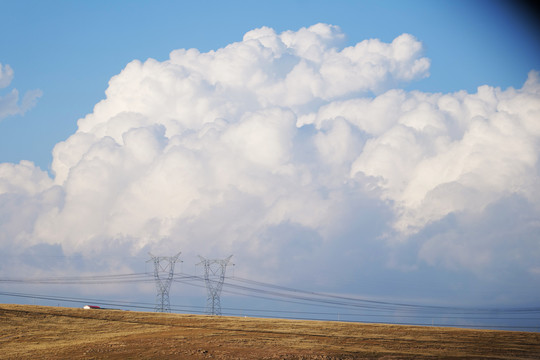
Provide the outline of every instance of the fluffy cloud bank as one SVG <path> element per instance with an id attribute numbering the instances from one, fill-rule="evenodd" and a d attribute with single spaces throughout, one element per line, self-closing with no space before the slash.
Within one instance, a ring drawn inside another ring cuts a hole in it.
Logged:
<path id="1" fill-rule="evenodd" d="M 39 90 L 33 90 L 26 92 L 19 105 L 19 93 L 17 89 L 13 89 L 9 94 L 0 97 L 0 120 L 9 116 L 18 115 L 23 115 L 28 110 L 34 106 L 37 100 L 43 93 Z M 2 65 L 0 62 L 0 89 L 7 88 L 10 84 L 14 77 L 14 70 L 8 65 Z"/>
<path id="2" fill-rule="evenodd" d="M 133 255 L 156 249 L 226 256 L 233 253 L 255 272 L 282 268 L 291 263 L 305 266 L 315 259 L 339 263 L 344 253 L 370 259 L 369 247 L 379 242 L 393 255 L 383 256 L 384 264 L 401 265 L 400 252 L 414 252 L 413 263 L 485 274 L 503 265 L 538 277 L 540 253 L 540 120 L 540 83 L 538 73 L 532 71 L 522 88 L 504 90 L 484 85 L 475 93 L 436 94 L 399 90 L 400 84 L 428 77 L 430 61 L 422 55 L 422 43 L 407 33 L 387 43 L 372 38 L 344 48 L 344 36 L 337 26 L 321 24 L 279 34 L 267 27 L 248 32 L 241 41 L 204 54 L 195 49 L 172 51 L 169 61 L 133 61 L 110 80 L 105 99 L 96 105 L 93 112 L 78 121 L 78 131 L 53 149 L 52 178 L 28 162 L 0 165 L 0 243 L 7 248 L 30 248 L 39 244 L 60 245 L 65 253 L 99 254 L 109 252 Z"/>

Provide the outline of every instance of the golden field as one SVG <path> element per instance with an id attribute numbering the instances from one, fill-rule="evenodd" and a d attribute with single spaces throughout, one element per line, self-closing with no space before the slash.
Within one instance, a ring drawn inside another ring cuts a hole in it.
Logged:
<path id="1" fill-rule="evenodd" d="M 139 312 L 112 310 L 88 310 L 71 308 L 0 304 L 0 359 L 465 359 L 540 359 L 540 333 L 411 326 L 315 321 L 304 321 Z"/>

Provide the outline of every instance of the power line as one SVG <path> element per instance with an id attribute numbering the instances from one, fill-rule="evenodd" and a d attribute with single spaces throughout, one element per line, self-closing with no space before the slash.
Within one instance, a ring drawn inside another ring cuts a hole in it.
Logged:
<path id="1" fill-rule="evenodd" d="M 86 284 L 100 284 L 117 283 L 140 282 L 150 282 L 153 280 L 145 273 L 133 273 L 129 274 L 99 275 L 94 275 L 71 277 L 55 277 L 33 278 L 0 278 L 0 283 L 23 284 Z"/>
<path id="2" fill-rule="evenodd" d="M 382 309 L 391 311 L 400 310 L 416 309 L 438 311 L 457 312 L 461 314 L 477 313 L 540 313 L 540 307 L 496 308 L 457 307 L 411 304 L 395 302 L 372 300 L 347 296 L 308 291 L 252 280 L 235 277 L 222 284 L 227 288 L 238 290 L 229 292 L 240 295 L 250 292 L 266 295 L 265 299 L 271 299 L 271 297 L 279 297 L 287 299 L 295 299 L 345 307 L 360 307 Z M 0 283 L 23 284 L 79 284 L 83 285 L 96 284 L 142 282 L 152 282 L 152 278 L 146 273 L 132 273 L 128 274 L 96 275 L 72 277 L 18 278 L 0 278 Z M 189 284 L 189 281 L 205 281 L 204 277 L 186 274 L 179 274 L 173 281 Z M 259 287 L 234 284 L 238 282 L 257 285 Z"/>
<path id="3" fill-rule="evenodd" d="M 465 325 L 454 321 L 459 320 L 475 321 L 475 325 L 470 324 L 465 327 L 508 328 L 512 325 L 501 325 L 500 321 L 517 321 L 529 323 L 533 321 L 538 322 L 540 308 L 483 308 L 451 307 L 397 303 L 385 301 L 377 301 L 339 295 L 308 292 L 297 289 L 283 287 L 278 285 L 256 282 L 259 286 L 272 288 L 271 290 L 242 286 L 241 291 L 228 289 L 237 288 L 237 284 L 231 284 L 236 278 L 225 282 L 223 291 L 232 294 L 257 298 L 267 300 L 310 306 L 321 307 L 325 309 L 336 309 L 336 312 L 320 311 L 291 311 L 260 309 L 224 309 L 227 315 L 245 315 L 267 317 L 264 313 L 274 313 L 273 317 L 288 318 L 329 320 L 320 316 L 337 316 L 360 319 L 369 318 L 378 318 L 378 322 L 397 324 L 414 324 L 396 321 L 396 319 L 414 318 L 419 319 L 428 319 L 432 322 L 421 323 L 417 322 L 413 325 L 435 325 L 454 326 Z M 196 283 L 202 281 L 201 277 L 192 276 L 182 276 L 178 281 L 187 284 L 201 287 Z M 536 326 L 527 326 L 523 324 L 513 328 L 536 329 Z M 500 323 L 487 325 L 480 325 L 477 320 L 481 320 L 485 323 L 496 321 Z M 327 296 L 331 298 L 330 304 L 326 298 L 321 300 L 318 296 Z M 283 289 L 293 292 L 292 296 L 286 291 L 276 291 L 275 288 Z M 349 300 L 345 302 L 336 302 L 334 298 Z M 435 322 L 436 319 L 448 321 L 444 323 Z M 306 294 L 317 295 L 314 297 L 307 297 Z M 350 310 L 361 311 L 356 313 L 351 313 Z M 284 314 L 298 314 L 292 317 Z M 368 305 L 361 303 L 368 301 Z M 402 308 L 403 304 L 408 306 Z M 303 315 L 313 315 L 307 317 Z"/>
<path id="4" fill-rule="evenodd" d="M 153 309 L 153 304 L 149 303 L 94 299 L 71 297 L 66 297 L 32 294 L 4 292 L 0 292 L 0 296 L 6 296 L 47 300 L 67 302 L 84 303 L 93 302 L 108 306 L 123 307 L 146 310 Z M 424 324 L 416 322 L 388 322 L 385 324 L 398 325 L 409 325 L 414 326 L 423 325 L 440 326 L 449 327 L 447 326 L 466 328 L 488 328 L 511 329 L 520 329 L 537 330 L 539 326 L 509 325 L 483 325 L 459 324 L 448 324 L 438 323 Z M 202 307 L 183 305 L 173 305 L 170 309 L 178 311 L 190 311 L 190 313 L 203 313 Z M 277 318 L 285 319 L 308 320 L 328 320 L 323 318 L 281 315 Z M 277 316 L 259 315 L 260 318 L 275 318 Z M 284 314 L 296 312 L 280 311 Z M 314 315 L 320 315 L 323 313 L 314 313 Z M 227 314 L 230 316 L 233 314 Z"/>
<path id="5" fill-rule="evenodd" d="M 515 326 L 515 328 L 538 329 L 538 326 L 527 326 L 532 321 L 539 322 L 540 307 L 485 308 L 425 305 L 367 299 L 337 294 L 329 294 L 309 291 L 242 278 L 227 278 L 222 284 L 223 292 L 238 296 L 302 306 L 302 310 L 295 311 L 290 309 L 285 310 L 251 307 L 242 309 L 234 308 L 223 308 L 224 314 L 233 316 L 240 315 L 287 318 L 327 320 L 336 316 L 356 321 L 371 318 L 377 318 L 377 322 L 405 324 L 398 319 L 419 319 L 418 323 L 409 323 L 415 325 L 436 325 L 435 320 L 440 319 L 451 323 L 442 324 L 438 321 L 439 325 L 485 328 L 512 328 L 512 322 L 520 322 L 526 325 Z M 0 284 L 44 284 L 89 285 L 123 283 L 146 283 L 152 281 L 151 275 L 145 273 L 94 275 L 81 276 L 30 278 L 0 278 Z M 170 281 L 178 282 L 197 287 L 205 288 L 205 277 L 186 274 L 180 274 Z M 171 311 L 198 313 L 203 313 L 202 307 L 171 305 Z M 36 299 L 67 301 L 76 301 L 71 298 L 63 298 L 39 295 Z M 124 305 L 138 307 L 143 310 L 148 308 L 148 304 L 134 303 Z M 475 325 L 459 324 L 458 320 L 475 321 Z M 18 293 L 0 293 L 0 295 L 14 296 Z M 431 323 L 421 323 L 422 319 L 432 319 Z M 101 301 L 111 303 L 118 307 L 120 303 L 111 301 Z M 88 302 L 92 299 L 84 299 L 77 302 Z M 18 294 L 22 297 L 33 297 L 25 294 Z M 307 307 L 314 307 L 311 312 Z M 499 325 L 502 320 L 505 325 Z"/>
<path id="6" fill-rule="evenodd" d="M 336 303 L 340 304 L 340 300 L 343 300 L 342 304 L 348 304 L 352 305 L 359 304 L 366 304 L 366 306 L 372 304 L 378 306 L 389 306 L 389 310 L 404 309 L 429 309 L 435 311 L 452 311 L 464 313 L 467 312 L 472 312 L 476 313 L 481 312 L 540 312 L 540 307 L 514 308 L 487 308 L 465 307 L 456 307 L 433 305 L 411 304 L 387 301 L 373 300 L 355 297 L 317 292 L 308 291 L 287 287 L 236 277 L 232 279 L 232 281 L 239 281 L 244 283 L 253 284 L 262 287 L 267 287 L 282 290 L 284 292 L 276 292 L 276 294 L 285 294 L 289 293 L 306 295 L 310 295 L 316 298 L 324 298 L 337 299 Z M 238 288 L 245 288 L 250 289 L 250 287 L 244 287 L 231 285 Z M 294 295 L 289 296 L 294 297 Z"/>

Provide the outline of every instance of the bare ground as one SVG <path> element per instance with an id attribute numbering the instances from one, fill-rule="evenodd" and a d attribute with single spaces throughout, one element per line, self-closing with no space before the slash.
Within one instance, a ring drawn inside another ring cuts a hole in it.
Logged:
<path id="1" fill-rule="evenodd" d="M 88 310 L 69 308 L 0 304 L 0 359 L 353 359 L 540 359 L 540 333 L 446 328 L 318 321 L 304 321 L 170 314 L 108 310 Z"/>

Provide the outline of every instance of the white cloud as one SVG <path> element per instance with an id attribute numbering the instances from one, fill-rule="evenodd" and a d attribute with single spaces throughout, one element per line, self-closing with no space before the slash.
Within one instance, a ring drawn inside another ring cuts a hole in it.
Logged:
<path id="1" fill-rule="evenodd" d="M 519 90 L 509 89 L 505 91 L 487 86 L 480 87 L 476 94 L 457 93 L 453 95 L 410 93 L 403 100 L 401 108 L 393 114 L 394 124 L 381 134 L 370 139 L 353 165 L 352 174 L 359 172 L 379 178 L 378 183 L 385 191 L 387 196 L 401 208 L 401 217 L 395 226 L 401 231 L 416 231 L 429 223 L 455 211 L 481 211 L 489 204 L 511 194 L 520 194 L 534 203 L 538 202 L 538 147 L 539 133 L 535 127 L 540 110 L 537 75 L 532 71 L 526 86 Z M 521 106 L 526 106 L 528 111 L 523 111 Z"/>
<path id="2" fill-rule="evenodd" d="M 46 172 L 42 171 L 29 161 L 22 161 L 18 164 L 4 163 L 0 163 L 0 194 L 26 193 L 24 194 L 34 195 L 50 188 L 53 184 Z"/>
<path id="3" fill-rule="evenodd" d="M 53 149 L 52 180 L 29 163 L 3 164 L 0 201 L 17 210 L 29 206 L 33 211 L 14 229 L 12 217 L 0 218 L 0 226 L 28 246 L 43 243 L 61 245 L 66 254 L 115 252 L 135 254 L 145 250 L 166 249 L 196 254 L 235 255 L 252 274 L 275 271 L 287 261 L 303 259 L 308 273 L 310 257 L 340 265 L 339 254 L 361 254 L 363 261 L 371 261 L 373 242 L 385 238 L 391 248 L 400 249 L 410 243 L 415 260 L 435 267 L 462 268 L 480 273 L 491 271 L 502 262 L 520 268 L 535 269 L 530 255 L 525 263 L 502 256 L 502 239 L 480 232 L 507 199 L 513 199 L 513 214 L 531 217 L 540 215 L 539 151 L 540 141 L 540 85 L 537 72 L 531 72 L 523 88 L 503 90 L 484 85 L 475 93 L 432 94 L 396 89 L 399 84 L 428 76 L 430 61 L 422 56 L 422 44 L 407 33 L 388 43 L 372 38 L 344 48 L 344 36 L 337 26 L 319 25 L 279 34 L 269 28 L 251 30 L 241 41 L 204 54 L 195 49 L 172 51 L 168 61 L 134 61 L 110 80 L 105 99 L 96 105 L 93 112 L 78 122 L 78 131 Z M 520 234 L 514 244 L 520 254 L 536 254 L 540 245 L 526 236 L 538 234 L 538 223 L 528 222 L 526 234 Z M 514 234 L 520 226 L 499 224 L 501 233 Z M 442 226 L 453 217 L 459 218 L 457 230 Z M 8 199 L 15 193 L 26 199 L 15 204 Z M 282 235 L 291 230 L 301 239 Z"/>
<path id="4" fill-rule="evenodd" d="M 33 232 L 34 225 L 38 219 L 51 208 L 59 206 L 62 201 L 62 190 L 54 185 L 47 173 L 41 170 L 29 161 L 22 161 L 18 164 L 0 163 L 0 226 L 2 230 L 0 234 L 0 243 L 7 254 L 11 248 L 21 251 L 29 246 L 41 241 Z"/>
<path id="5" fill-rule="evenodd" d="M 8 86 L 11 82 L 13 78 L 14 74 L 13 70 L 8 64 L 4 65 L 3 66 L 0 62 L 0 88 L 4 88 Z"/>
<path id="6" fill-rule="evenodd" d="M 17 89 L 13 89 L 8 94 L 0 97 L 0 120 L 9 116 L 18 115 L 22 115 L 36 104 L 38 98 L 42 96 L 41 90 L 31 90 L 26 92 L 19 104 L 19 93 Z M 13 79 L 14 75 L 13 69 L 8 65 L 2 65 L 0 62 L 0 89 L 8 87 Z"/>

